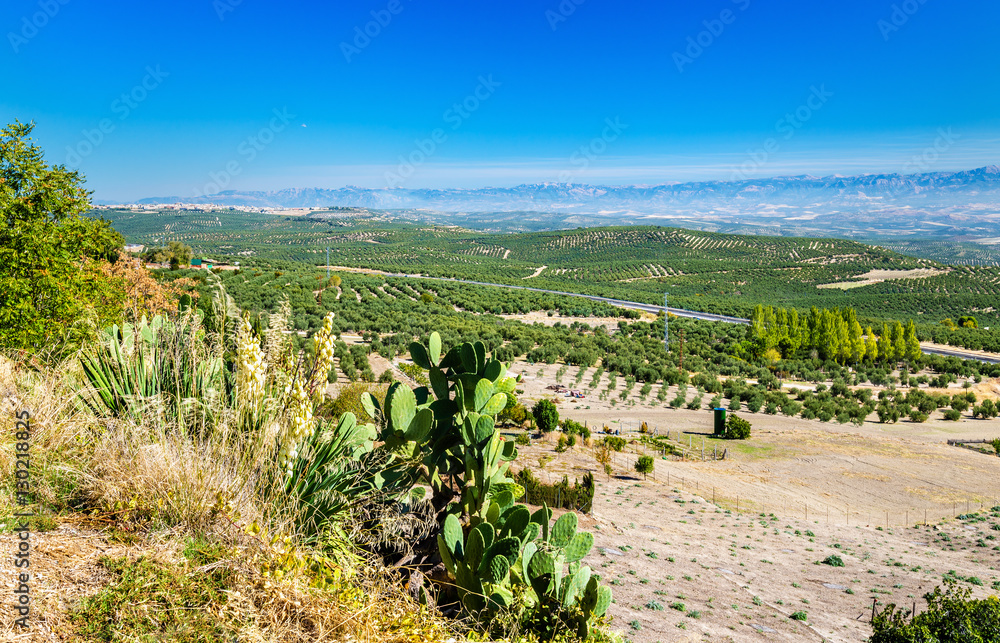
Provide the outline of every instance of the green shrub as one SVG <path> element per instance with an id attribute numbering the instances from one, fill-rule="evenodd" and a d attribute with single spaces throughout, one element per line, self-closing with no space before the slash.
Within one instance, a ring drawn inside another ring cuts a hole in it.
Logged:
<path id="1" fill-rule="evenodd" d="M 839 555 L 833 554 L 825 558 L 821 563 L 827 565 L 834 567 L 844 567 L 845 565 L 842 559 Z"/>
<path id="2" fill-rule="evenodd" d="M 740 418 L 734 414 L 730 414 L 727 419 L 725 432 L 722 437 L 729 440 L 740 440 L 749 439 L 751 435 L 751 423 L 744 419 Z"/>
<path id="3" fill-rule="evenodd" d="M 995 643 L 1000 640 L 1000 601 L 996 596 L 975 600 L 971 599 L 971 590 L 957 587 L 954 581 L 947 581 L 944 593 L 939 586 L 924 596 L 927 602 L 927 610 L 912 616 L 908 609 L 900 609 L 894 604 L 890 604 L 875 617 L 872 623 L 873 631 L 869 643 L 908 643 L 915 642 L 964 643 L 972 641 Z"/>
<path id="4" fill-rule="evenodd" d="M 627 443 L 625 439 L 617 436 L 604 436 L 604 442 L 608 447 L 617 452 L 623 451 Z"/>

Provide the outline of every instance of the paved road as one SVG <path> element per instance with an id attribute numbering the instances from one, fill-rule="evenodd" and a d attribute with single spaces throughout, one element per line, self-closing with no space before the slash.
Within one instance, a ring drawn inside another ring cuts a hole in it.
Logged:
<path id="1" fill-rule="evenodd" d="M 989 356 L 963 351 L 960 349 L 946 349 L 940 348 L 920 347 L 924 353 L 946 356 L 950 356 L 957 357 L 961 359 L 973 360 L 991 364 L 1000 364 L 1000 356 Z"/>
<path id="2" fill-rule="evenodd" d="M 428 280 L 444 281 L 528 291 L 582 298 L 628 309 L 638 310 L 655 314 L 664 311 L 663 306 L 642 303 L 591 295 L 506 284 L 427 276 L 377 271 L 367 271 L 387 276 L 417 278 Z M 709 321 L 741 324 L 746 325 L 750 323 L 748 319 L 669 307 L 665 311 L 680 317 Z M 993 364 L 1000 364 L 1000 356 L 992 357 L 964 351 L 960 349 L 950 349 L 922 347 L 924 353 L 946 356 L 951 356 Z"/>

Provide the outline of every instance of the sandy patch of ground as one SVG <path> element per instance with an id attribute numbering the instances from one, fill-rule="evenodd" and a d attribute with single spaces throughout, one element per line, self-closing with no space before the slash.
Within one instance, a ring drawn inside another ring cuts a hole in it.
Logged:
<path id="1" fill-rule="evenodd" d="M 522 278 L 523 279 L 528 280 L 526 279 L 531 279 L 539 276 L 547 267 L 548 266 L 543 265 L 536 269 L 532 275 Z"/>
<path id="2" fill-rule="evenodd" d="M 721 640 L 726 641 L 866 641 L 872 600 L 925 607 L 922 595 L 942 583 L 942 575 L 953 569 L 962 577 L 979 577 L 984 586 L 965 584 L 981 595 L 1000 579 L 996 537 L 989 523 L 961 523 L 956 516 L 1000 504 L 1000 458 L 946 445 L 947 439 L 989 439 L 1000 436 L 1000 421 L 964 419 L 954 423 L 935 418 L 924 423 L 879 424 L 873 416 L 860 427 L 741 411 L 754 426 L 753 438 L 742 443 L 712 439 L 712 414 L 706 410 L 673 409 L 657 399 L 658 385 L 640 399 L 640 383 L 620 400 L 626 382 L 621 377 L 602 401 L 599 393 L 607 390 L 608 373 L 590 388 L 594 369 L 586 369 L 578 385 L 576 366 L 565 369 L 560 383 L 585 392 L 583 401 L 555 395 L 544 387 L 555 382 L 561 366 L 517 363 L 511 369 L 522 374 L 522 402 L 528 406 L 541 397 L 557 398 L 560 414 L 597 428 L 606 426 L 634 439 L 642 422 L 689 454 L 687 459 L 663 456 L 638 443 L 613 458 L 614 478 L 608 480 L 587 446 L 581 444 L 560 455 L 554 451 L 554 434 L 520 449 L 517 466 L 529 466 L 547 483 L 594 472 L 599 484 L 594 513 L 587 524 L 595 531 L 598 548 L 588 562 L 615 583 L 614 626 L 635 641 Z M 643 452 L 656 455 L 655 471 L 646 482 L 632 468 Z M 845 558 L 844 569 L 814 564 L 833 552 Z M 716 449 L 728 449 L 726 460 L 713 461 L 710 455 Z M 806 623 L 789 618 L 799 609 L 807 613 Z M 667 402 L 677 394 L 674 386 L 664 395 Z M 925 520 L 937 527 L 917 526 Z M 683 602 L 683 611 L 670 607 Z"/>
<path id="3" fill-rule="evenodd" d="M 852 277 L 852 281 L 830 283 L 817 285 L 817 288 L 838 288 L 843 290 L 865 286 L 888 280 L 909 279 L 917 279 L 926 278 L 948 273 L 950 270 L 923 268 L 908 270 L 872 270 L 866 273 Z"/>

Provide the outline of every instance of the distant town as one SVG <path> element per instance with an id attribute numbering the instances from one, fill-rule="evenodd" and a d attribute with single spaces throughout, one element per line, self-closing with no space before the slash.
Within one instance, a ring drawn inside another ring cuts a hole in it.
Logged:
<path id="1" fill-rule="evenodd" d="M 142 204 L 130 203 L 94 205 L 94 211 L 119 211 L 126 210 L 140 212 L 158 212 L 165 211 L 188 212 L 203 212 L 236 211 L 250 213 L 259 213 L 290 216 L 303 216 L 315 211 L 330 211 L 332 208 L 318 207 L 304 207 L 300 208 L 288 207 L 261 207 L 241 205 L 222 205 L 207 203 L 192 203 L 178 202 L 171 204 Z"/>

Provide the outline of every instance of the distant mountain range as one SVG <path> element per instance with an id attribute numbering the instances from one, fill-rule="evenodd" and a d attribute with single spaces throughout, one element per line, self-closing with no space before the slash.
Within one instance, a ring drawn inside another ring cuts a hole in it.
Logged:
<path id="1" fill-rule="evenodd" d="M 426 209 L 441 212 L 465 212 L 556 211 L 613 216 L 694 214 L 693 210 L 753 213 L 764 203 L 799 210 L 811 206 L 843 206 L 851 209 L 867 206 L 939 207 L 975 203 L 1000 204 L 1000 166 L 991 165 L 973 170 L 906 175 L 894 174 L 872 174 L 818 177 L 808 175 L 727 181 L 710 181 L 652 185 L 601 186 L 559 183 L 527 184 L 504 188 L 448 189 L 383 188 L 377 189 L 350 186 L 336 189 L 314 188 L 293 188 L 276 191 L 224 191 L 214 195 L 195 198 L 174 196 L 141 199 L 140 204 L 202 203 L 257 207 L 355 207 L 375 209 Z"/>

